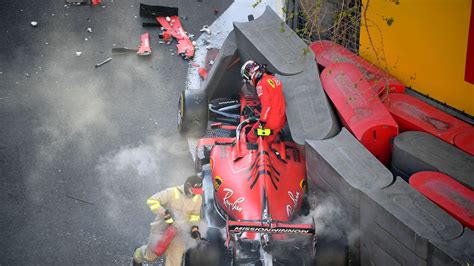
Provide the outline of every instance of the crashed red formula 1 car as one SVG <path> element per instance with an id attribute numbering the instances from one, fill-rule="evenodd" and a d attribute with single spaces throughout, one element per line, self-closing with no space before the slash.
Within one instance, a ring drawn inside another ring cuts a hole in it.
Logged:
<path id="1" fill-rule="evenodd" d="M 280 142 L 268 143 L 264 136 L 259 136 L 256 144 L 247 143 L 246 133 L 258 119 L 259 113 L 258 107 L 259 102 L 255 95 L 240 94 L 240 99 L 212 99 L 209 105 L 205 95 L 198 91 L 185 90 L 180 97 L 178 115 L 178 128 L 183 134 L 198 123 L 207 123 L 208 106 L 211 125 L 206 137 L 199 139 L 196 148 L 196 170 L 202 173 L 205 191 L 203 212 L 209 227 L 219 231 L 225 236 L 225 245 L 228 257 L 234 263 L 244 264 L 281 265 L 311 265 L 315 254 L 315 241 L 314 224 L 294 224 L 294 219 L 301 213 L 306 190 L 306 173 L 303 147 L 294 143 L 288 134 L 281 134 Z"/>

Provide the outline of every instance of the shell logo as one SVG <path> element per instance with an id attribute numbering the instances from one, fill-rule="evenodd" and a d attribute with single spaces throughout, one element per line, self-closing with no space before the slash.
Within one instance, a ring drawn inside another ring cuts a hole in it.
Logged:
<path id="1" fill-rule="evenodd" d="M 307 183 L 306 179 L 302 179 L 300 182 L 300 186 L 303 190 L 304 191 L 306 192 L 307 190 Z"/>
<path id="2" fill-rule="evenodd" d="M 222 184 L 222 182 L 223 182 L 221 177 L 217 176 L 214 177 L 213 187 L 214 185 L 214 190 L 217 192 Z"/>

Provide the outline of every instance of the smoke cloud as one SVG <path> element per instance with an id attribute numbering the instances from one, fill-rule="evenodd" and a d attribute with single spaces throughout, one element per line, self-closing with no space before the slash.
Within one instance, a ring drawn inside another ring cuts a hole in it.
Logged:
<path id="1" fill-rule="evenodd" d="M 134 208 L 146 208 L 146 198 L 157 192 L 169 187 L 183 184 L 187 176 L 194 174 L 188 148 L 185 142 L 179 141 L 179 137 L 173 136 L 166 137 L 157 135 L 149 138 L 146 143 L 133 147 L 124 147 L 101 158 L 97 167 L 99 174 L 102 190 L 105 193 L 108 207 L 107 214 L 111 223 L 121 223 L 122 214 L 128 211 L 130 206 Z M 144 203 L 140 207 L 133 205 L 136 201 Z M 165 160 L 170 163 L 161 163 Z M 184 161 L 183 158 L 190 158 Z"/>

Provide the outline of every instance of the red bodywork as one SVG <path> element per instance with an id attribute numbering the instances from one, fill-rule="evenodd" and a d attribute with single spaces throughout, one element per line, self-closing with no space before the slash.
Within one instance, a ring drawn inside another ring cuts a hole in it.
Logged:
<path id="1" fill-rule="evenodd" d="M 140 45 L 137 52 L 138 55 L 150 55 L 151 53 L 150 42 L 149 37 L 149 33 L 147 32 L 141 35 L 141 40 Z"/>
<path id="2" fill-rule="evenodd" d="M 358 68 L 350 63 L 336 63 L 326 68 L 321 75 L 321 81 L 324 89 L 336 108 L 343 124 L 365 147 L 385 165 L 390 165 L 391 159 L 391 141 L 398 133 L 398 126 L 379 98 L 373 95 L 370 84 Z"/>
<path id="3" fill-rule="evenodd" d="M 405 89 L 405 85 L 396 79 L 369 62 L 355 54 L 341 45 L 325 40 L 312 42 L 309 46 L 315 54 L 316 56 L 317 63 L 326 68 L 338 62 L 347 62 L 357 67 L 368 81 L 369 86 L 374 94 L 372 95 L 383 94 L 387 87 L 389 92 L 394 92 L 403 93 Z"/>
<path id="4" fill-rule="evenodd" d="M 165 17 L 156 17 L 156 19 L 162 26 L 165 30 L 167 32 L 179 42 L 177 46 L 178 50 L 177 52 L 185 58 L 188 59 L 194 57 L 195 48 L 187 33 L 184 30 L 181 24 L 181 22 L 178 16 L 171 16 L 169 23 Z M 166 33 L 162 34 L 165 35 Z"/>
<path id="5" fill-rule="evenodd" d="M 289 141 L 269 143 L 262 137 L 258 137 L 257 146 L 249 149 L 247 145 L 246 134 L 246 129 L 251 128 L 253 124 L 248 124 L 241 129 L 239 137 L 233 138 L 205 138 L 200 140 L 198 145 L 213 145 L 210 154 L 210 164 L 212 180 L 214 187 L 214 198 L 219 211 L 230 220 L 242 222 L 258 222 L 261 226 L 263 221 L 289 223 L 301 207 L 306 188 L 306 173 L 304 152 L 303 147 Z M 258 99 L 248 96 L 241 96 L 241 114 L 245 106 L 258 106 Z M 252 239 L 258 239 L 258 233 L 246 231 L 242 233 L 241 238 Z M 286 237 L 284 233 L 272 235 L 274 239 L 282 239 Z M 308 227 L 315 228 L 311 225 L 301 225 Z M 227 129 L 236 127 L 226 126 Z M 246 119 L 242 117 L 241 122 Z"/>
<path id="6" fill-rule="evenodd" d="M 414 188 L 438 205 L 459 221 L 465 226 L 474 231 L 474 191 L 464 186 L 448 175 L 439 172 L 427 171 L 423 171 L 415 174 L 410 177 L 409 182 Z"/>

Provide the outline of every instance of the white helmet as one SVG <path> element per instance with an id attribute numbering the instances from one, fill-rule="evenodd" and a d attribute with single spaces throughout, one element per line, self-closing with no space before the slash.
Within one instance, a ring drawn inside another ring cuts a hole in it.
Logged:
<path id="1" fill-rule="evenodd" d="M 263 67 L 252 60 L 249 60 L 242 65 L 241 70 L 241 76 L 246 80 L 253 86 L 255 86 L 258 79 L 263 75 L 264 69 Z"/>

